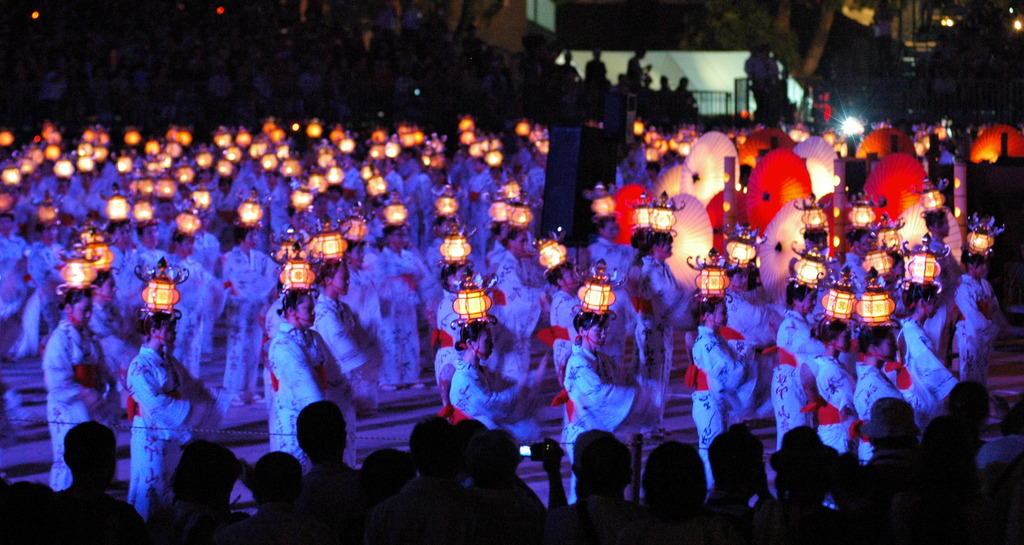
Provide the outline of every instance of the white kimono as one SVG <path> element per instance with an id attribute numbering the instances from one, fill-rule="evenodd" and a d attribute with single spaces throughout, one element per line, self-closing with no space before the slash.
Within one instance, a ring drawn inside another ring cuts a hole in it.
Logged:
<path id="1" fill-rule="evenodd" d="M 443 406 L 451 405 L 450 391 L 452 378 L 456 370 L 463 363 L 455 346 L 457 332 L 453 329 L 452 325 L 459 317 L 452 307 L 457 295 L 445 290 L 437 307 L 435 329 L 432 333 L 432 345 L 436 348 L 434 368 L 435 376 L 440 393 Z"/>
<path id="2" fill-rule="evenodd" d="M 685 303 L 684 293 L 667 264 L 648 256 L 643 258 L 639 286 L 639 294 L 634 303 L 637 313 L 635 337 L 638 354 L 635 371 L 646 395 L 650 396 L 651 403 L 657 408 L 646 427 L 653 428 L 661 427 L 668 396 L 669 380 L 672 365 L 673 333 L 672 317 L 678 306 Z"/>
<path id="3" fill-rule="evenodd" d="M 60 313 L 57 299 L 55 295 L 57 286 L 62 282 L 58 268 L 62 263 L 57 255 L 64 248 L 57 243 L 46 247 L 40 242 L 34 242 L 26 251 L 26 265 L 30 279 L 30 285 L 35 286 L 22 309 L 21 323 L 22 327 L 21 335 L 9 352 L 13 360 L 38 355 L 41 332 L 50 333 L 55 329 L 60 319 Z"/>
<path id="4" fill-rule="evenodd" d="M 963 274 L 955 295 L 955 302 L 963 319 L 956 324 L 955 336 L 960 356 L 960 377 L 962 381 L 973 381 L 987 386 L 989 359 L 992 345 L 1001 330 L 998 322 L 994 320 L 999 312 L 998 301 L 995 297 L 991 286 L 986 279 L 976 280 L 968 274 Z"/>
<path id="5" fill-rule="evenodd" d="M 351 389 L 319 334 L 312 330 L 303 330 L 283 322 L 269 343 L 267 369 L 272 392 L 269 407 L 270 451 L 283 451 L 296 457 L 307 471 L 311 466 L 308 457 L 299 446 L 296 434 L 296 421 L 301 410 L 312 403 L 326 399 L 333 401 L 345 411 L 347 406 L 351 412 Z"/>
<path id="6" fill-rule="evenodd" d="M 268 255 L 254 249 L 247 254 L 238 248 L 234 248 L 222 257 L 224 287 L 227 291 L 227 314 L 228 330 L 224 382 L 224 387 L 229 391 L 244 398 L 256 392 L 257 376 L 263 337 L 259 322 L 258 311 L 268 298 L 276 282 L 275 265 Z"/>
<path id="7" fill-rule="evenodd" d="M 870 420 L 871 408 L 878 399 L 887 398 L 902 399 L 902 395 L 896 386 L 892 384 L 882 371 L 876 367 L 859 362 L 857 366 L 857 381 L 854 391 L 854 404 L 858 414 L 865 421 Z M 858 457 L 862 463 L 866 463 L 871 458 L 873 450 L 869 442 L 855 438 L 858 442 Z"/>
<path id="8" fill-rule="evenodd" d="M 574 325 L 575 312 L 574 308 L 579 306 L 579 300 L 574 294 L 570 294 L 558 288 L 551 297 L 550 314 L 549 320 L 551 327 L 552 346 L 554 362 L 558 377 L 564 377 L 566 365 L 571 355 L 574 351 L 575 341 L 578 333 Z"/>
<path id="9" fill-rule="evenodd" d="M 89 328 L 93 333 L 93 337 L 100 345 L 106 360 L 112 372 L 116 373 L 118 389 L 123 392 L 126 388 L 126 382 L 129 365 L 134 356 L 138 353 L 138 347 L 131 345 L 122 338 L 124 330 L 124 323 L 120 316 L 118 308 L 113 300 L 104 301 L 94 294 L 92 312 L 89 323 Z"/>
<path id="10" fill-rule="evenodd" d="M 837 449 L 838 453 L 842 454 L 850 451 L 849 427 L 854 419 L 847 415 L 856 414 L 856 406 L 854 402 L 854 388 L 855 382 L 837 358 L 822 355 L 814 358 L 809 368 L 813 369 L 817 392 L 821 399 L 816 401 L 816 409 L 818 421 L 817 432 L 824 445 Z"/>
<path id="11" fill-rule="evenodd" d="M 91 420 L 111 425 L 118 417 L 120 401 L 116 387 L 116 377 L 107 366 L 102 350 L 87 328 L 79 330 L 66 319 L 60 322 L 57 328 L 48 339 L 42 361 L 44 380 L 47 390 L 47 403 L 46 410 L 53 450 L 53 463 L 50 474 L 50 487 L 57 492 L 71 486 L 72 476 L 64 461 L 64 439 L 67 432 L 77 424 Z M 102 399 L 98 406 L 91 409 L 82 401 L 81 396 L 87 390 L 92 390 Z"/>
<path id="12" fill-rule="evenodd" d="M 518 259 L 509 251 L 503 248 L 495 253 L 495 261 L 492 265 L 496 276 L 495 288 L 491 295 L 494 305 L 491 310 L 498 322 L 493 329 L 494 337 L 494 359 L 499 369 L 505 376 L 514 381 L 528 372 L 533 333 L 540 317 L 540 300 L 543 294 L 540 286 L 540 267 L 526 259 Z"/>
<path id="13" fill-rule="evenodd" d="M 938 296 L 938 303 L 937 310 L 934 316 L 925 321 L 925 330 L 930 338 L 936 354 L 940 361 L 945 363 L 951 344 L 954 333 L 957 312 L 955 296 L 963 271 L 959 262 L 951 251 L 938 258 L 940 272 L 937 281 L 943 287 Z M 946 246 L 941 242 L 933 239 L 929 247 L 933 251 L 941 255 L 946 250 Z"/>
<path id="14" fill-rule="evenodd" d="M 777 448 L 781 449 L 784 434 L 791 429 L 809 424 L 809 419 L 806 413 L 801 412 L 807 402 L 800 379 L 799 366 L 808 364 L 809 360 L 826 353 L 826 348 L 821 342 L 811 336 L 811 325 L 804 314 L 788 309 L 777 333 L 777 345 L 780 351 L 780 362 L 774 368 L 772 378 L 772 402 L 775 413 L 777 432 Z"/>
<path id="15" fill-rule="evenodd" d="M 28 289 L 26 283 L 23 279 L 24 273 L 21 267 L 22 261 L 28 248 L 26 241 L 19 236 L 13 234 L 8 237 L 0 237 L 0 322 L 7 320 L 15 316 L 21 309 L 28 294 Z"/>
<path id="16" fill-rule="evenodd" d="M 182 313 L 177 323 L 178 339 L 174 347 L 174 355 L 189 371 L 192 376 L 201 379 L 201 362 L 206 329 L 212 325 L 207 325 L 206 320 L 210 309 L 223 291 L 222 283 L 211 273 L 192 255 L 183 259 L 173 256 L 176 265 L 189 271 L 189 289 L 182 291 L 180 303 L 175 307 Z"/>
<path id="17" fill-rule="evenodd" d="M 743 359 L 717 331 L 702 325 L 697 328 L 697 337 L 692 348 L 693 367 L 687 371 L 687 385 L 693 389 L 692 398 L 692 413 L 698 438 L 698 452 L 705 463 L 706 473 L 710 476 L 709 464 L 707 450 L 715 437 L 724 431 L 730 422 L 730 412 L 738 402 L 736 395 L 738 390 L 745 381 L 746 372 Z"/>
<path id="18" fill-rule="evenodd" d="M 315 310 L 315 320 L 312 329 L 318 333 L 341 373 L 352 390 L 352 400 L 346 405 L 339 405 L 347 423 L 347 440 L 346 459 L 346 464 L 355 465 L 356 446 L 355 439 L 357 406 L 361 397 L 366 410 L 375 409 L 377 404 L 377 365 L 380 360 L 380 352 L 360 325 L 357 318 L 348 306 L 321 294 L 316 301 Z"/>
<path id="19" fill-rule="evenodd" d="M 495 369 L 487 366 L 493 362 L 493 358 L 478 365 L 460 365 L 453 376 L 450 395 L 452 406 L 471 418 L 479 421 L 491 430 L 499 428 L 507 430 L 520 442 L 527 442 L 537 439 L 540 432 L 539 425 L 528 415 L 530 402 L 515 385 Z"/>
<path id="20" fill-rule="evenodd" d="M 605 353 L 620 361 L 623 361 L 627 336 L 635 332 L 636 314 L 624 285 L 612 287 L 616 298 L 611 309 L 616 315 L 614 319 L 609 322 L 606 342 L 603 348 Z M 632 265 L 635 250 L 631 246 L 624 244 L 617 244 L 600 237 L 588 247 L 591 266 L 600 260 L 604 260 L 610 272 L 617 271 L 620 277 L 624 277 Z"/>
<path id="21" fill-rule="evenodd" d="M 944 413 L 944 401 L 958 382 L 938 358 L 923 325 L 910 318 L 902 321 L 902 327 L 897 338 L 902 354 L 902 364 L 895 362 L 886 367 L 887 375 L 891 382 L 897 385 L 907 402 L 913 406 L 917 425 L 923 431 L 931 420 Z"/>
<path id="22" fill-rule="evenodd" d="M 173 357 L 144 346 L 130 364 L 127 381 L 129 400 L 129 417 L 132 424 L 131 437 L 131 475 L 127 499 L 145 520 L 152 513 L 170 506 L 172 498 L 170 483 L 184 443 L 203 435 L 200 430 L 216 428 L 227 408 L 228 396 L 216 396 L 191 376 L 185 368 Z"/>
<path id="23" fill-rule="evenodd" d="M 394 385 L 408 385 L 419 381 L 421 348 L 418 330 L 418 310 L 432 293 L 432 274 L 417 251 L 406 249 L 398 253 L 385 246 L 375 266 L 375 270 L 381 281 L 379 293 L 381 313 L 381 345 L 384 356 L 382 383 Z"/>

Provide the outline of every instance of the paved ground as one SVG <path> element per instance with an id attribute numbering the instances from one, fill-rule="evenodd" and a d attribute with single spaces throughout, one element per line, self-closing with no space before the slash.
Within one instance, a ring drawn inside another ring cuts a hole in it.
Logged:
<path id="1" fill-rule="evenodd" d="M 3 365 L 2 372 L 7 384 L 18 391 L 24 400 L 26 421 L 21 423 L 17 444 L 0 452 L 0 470 L 10 482 L 25 480 L 47 483 L 51 457 L 49 432 L 45 423 L 45 392 L 39 360 L 25 360 Z M 404 448 L 414 423 L 437 413 L 440 403 L 434 388 L 381 393 L 381 405 L 378 414 L 359 420 L 357 430 L 357 450 L 360 463 L 371 452 L 380 448 Z M 224 429 L 209 438 L 229 447 L 241 458 L 253 463 L 268 450 L 266 405 L 232 407 L 224 423 Z M 994 355 L 990 384 L 993 393 L 1012 402 L 1017 400 L 1024 385 L 1024 344 L 1011 342 L 1001 345 Z M 690 414 L 690 394 L 682 383 L 684 365 L 682 337 L 677 335 L 676 366 L 671 383 L 672 394 L 666 417 L 666 424 L 671 433 L 667 438 L 692 443 L 697 438 Z M 123 497 L 126 493 L 129 464 L 128 429 L 126 419 L 117 430 L 119 460 L 114 493 Z M 203 379 L 210 386 L 220 385 L 223 371 L 223 336 L 217 336 L 214 361 L 204 364 Z M 539 463 L 526 460 L 520 468 L 520 475 L 547 501 L 547 483 Z M 544 407 L 540 414 L 540 421 L 546 436 L 558 439 L 561 429 L 561 408 Z M 765 443 L 766 457 L 775 449 L 775 427 L 770 419 L 750 422 L 755 434 Z M 248 508 L 252 505 L 249 491 L 238 485 L 236 491 L 238 508 Z M 556 392 L 555 380 L 551 378 L 544 383 L 542 399 L 550 399 Z M 643 448 L 646 454 L 658 443 L 646 437 Z M 568 486 L 569 467 L 565 461 L 563 471 Z M 539 360 L 542 346 L 538 343 L 534 361 Z"/>

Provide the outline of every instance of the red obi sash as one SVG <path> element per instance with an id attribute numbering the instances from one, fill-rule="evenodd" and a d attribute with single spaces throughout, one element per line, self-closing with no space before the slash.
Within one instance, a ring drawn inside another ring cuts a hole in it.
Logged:
<path id="1" fill-rule="evenodd" d="M 451 334 L 443 330 L 437 329 L 433 329 L 431 332 L 431 346 L 435 348 L 450 348 L 454 347 L 454 340 Z"/>
<path id="2" fill-rule="evenodd" d="M 684 384 L 689 388 L 699 391 L 707 391 L 709 390 L 706 372 L 700 370 L 696 365 L 692 364 L 687 369 L 684 378 Z"/>
<path id="3" fill-rule="evenodd" d="M 896 385 L 898 389 L 903 390 L 910 388 L 913 384 L 913 379 L 908 370 L 902 362 L 894 361 L 890 361 L 885 363 L 884 369 L 886 373 L 896 371 Z"/>
<path id="4" fill-rule="evenodd" d="M 133 422 L 135 417 L 141 414 L 140 408 L 133 395 L 129 395 L 126 402 L 126 410 L 130 426 Z M 176 390 L 166 394 L 173 399 L 181 399 L 180 393 Z"/>
<path id="5" fill-rule="evenodd" d="M 779 365 L 787 365 L 793 367 L 797 367 L 797 361 L 794 355 L 786 350 L 776 346 L 772 346 L 763 351 L 764 354 L 770 354 L 776 351 L 779 355 Z"/>
<path id="6" fill-rule="evenodd" d="M 559 326 L 552 326 L 547 328 L 541 329 L 536 336 L 549 347 L 553 347 L 556 340 L 563 340 L 568 341 L 570 340 L 567 328 Z"/>
<path id="7" fill-rule="evenodd" d="M 97 365 L 92 365 L 81 364 L 73 366 L 74 380 L 83 387 L 92 389 L 96 387 L 97 377 Z"/>
<path id="8" fill-rule="evenodd" d="M 862 419 L 860 419 L 852 423 L 849 428 L 849 435 L 851 439 L 858 440 L 863 443 L 869 442 L 869 438 L 861 431 L 863 426 L 866 422 Z"/>
<path id="9" fill-rule="evenodd" d="M 437 416 L 449 420 L 450 423 L 454 425 L 463 420 L 472 419 L 462 411 L 450 404 L 446 404 L 439 412 Z"/>
<path id="10" fill-rule="evenodd" d="M 551 407 L 556 407 L 562 405 L 566 405 L 566 413 L 569 421 L 572 422 L 574 419 L 574 404 L 567 391 L 563 389 L 553 399 L 550 404 Z"/>
<path id="11" fill-rule="evenodd" d="M 839 410 L 819 396 L 816 396 L 816 400 L 812 401 L 800 409 L 800 413 L 815 412 L 819 425 L 825 425 L 838 424 L 842 421 Z"/>

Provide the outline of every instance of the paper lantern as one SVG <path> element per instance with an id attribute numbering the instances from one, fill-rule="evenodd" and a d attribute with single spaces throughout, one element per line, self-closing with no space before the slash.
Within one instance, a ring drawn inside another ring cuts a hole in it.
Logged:
<path id="1" fill-rule="evenodd" d="M 942 208 L 946 201 L 946 197 L 942 192 L 948 185 L 948 180 L 941 180 L 938 185 L 933 184 L 927 181 L 920 189 L 916 191 L 920 196 L 920 203 L 926 212 L 938 210 Z"/>
<path id="2" fill-rule="evenodd" d="M 313 194 L 306 188 L 302 186 L 296 187 L 298 188 L 293 189 L 290 195 L 290 203 L 293 209 L 297 211 L 305 211 L 312 205 L 314 198 Z"/>
<path id="3" fill-rule="evenodd" d="M 529 203 L 524 201 L 515 201 L 507 203 L 507 219 L 510 225 L 515 228 L 524 230 L 529 228 L 534 216 Z"/>
<path id="4" fill-rule="evenodd" d="M 235 143 L 239 146 L 245 148 L 251 145 L 253 138 L 252 134 L 244 127 L 240 127 L 236 133 L 235 138 Z"/>
<path id="5" fill-rule="evenodd" d="M 819 231 L 828 229 L 828 219 L 827 214 L 823 208 L 811 198 L 796 206 L 802 212 L 801 219 L 805 231 Z"/>
<path id="6" fill-rule="evenodd" d="M 8 147 L 14 144 L 15 138 L 13 132 L 8 129 L 4 128 L 0 130 L 0 147 Z"/>
<path id="7" fill-rule="evenodd" d="M 276 155 L 269 153 L 263 155 L 260 159 L 260 164 L 264 171 L 269 172 L 273 172 L 277 170 L 280 164 L 278 159 Z"/>
<path id="8" fill-rule="evenodd" d="M 732 263 L 740 267 L 744 267 L 754 261 L 757 256 L 757 245 L 759 242 L 757 230 L 751 230 L 747 227 L 739 226 L 733 234 L 727 236 L 727 241 L 725 247 L 726 254 Z"/>
<path id="9" fill-rule="evenodd" d="M 453 216 L 459 209 L 459 203 L 451 186 L 446 185 L 442 191 L 437 196 L 434 204 L 436 212 L 438 216 L 447 217 Z"/>
<path id="10" fill-rule="evenodd" d="M 488 212 L 489 216 L 494 223 L 504 223 L 508 222 L 508 214 L 509 210 L 508 203 L 502 200 L 496 200 L 491 203 Z"/>
<path id="11" fill-rule="evenodd" d="M 131 207 L 128 201 L 118 190 L 116 183 L 113 188 L 114 192 L 107 200 L 105 208 L 105 212 L 108 219 L 113 222 L 118 222 L 127 220 L 131 211 Z"/>
<path id="12" fill-rule="evenodd" d="M 180 293 L 176 286 L 188 279 L 189 273 L 187 269 L 181 269 L 169 266 L 165 258 L 161 258 L 156 267 L 147 270 L 140 266 L 136 266 L 135 271 L 136 276 L 147 284 L 142 293 L 142 299 L 149 313 L 174 313 L 174 307 L 180 300 Z"/>
<path id="13" fill-rule="evenodd" d="M 46 191 L 42 200 L 36 205 L 37 219 L 41 224 L 48 225 L 55 222 L 58 217 L 58 211 L 50 194 L 49 191 Z"/>
<path id="14" fill-rule="evenodd" d="M 356 147 L 356 143 L 354 139 L 350 137 L 346 137 L 341 139 L 338 143 L 338 147 L 341 152 L 345 154 L 351 154 L 355 151 Z"/>
<path id="15" fill-rule="evenodd" d="M 891 320 L 891 315 L 895 310 L 896 306 L 887 289 L 879 283 L 879 277 L 872 274 L 861 298 L 854 307 L 863 324 L 870 327 L 888 324 Z"/>
<path id="16" fill-rule="evenodd" d="M 315 256 L 328 262 L 335 262 L 341 260 L 348 247 L 348 244 L 342 235 L 337 229 L 333 229 L 328 222 L 318 234 L 311 238 L 308 244 L 309 252 Z"/>
<path id="17" fill-rule="evenodd" d="M 54 163 L 53 172 L 58 178 L 68 179 L 75 173 L 75 166 L 68 158 L 61 158 Z"/>
<path id="18" fill-rule="evenodd" d="M 541 265 L 550 270 L 555 268 L 566 262 L 567 252 L 566 247 L 559 242 L 557 238 L 552 238 L 537 242 L 538 259 Z"/>
<path id="19" fill-rule="evenodd" d="M 844 268 L 840 278 L 829 283 L 828 290 L 821 300 L 827 320 L 834 320 L 849 321 L 855 311 L 857 300 L 852 283 L 852 273 L 849 268 Z"/>
<path id="20" fill-rule="evenodd" d="M 74 250 L 68 254 L 61 253 L 59 257 L 65 261 L 60 269 L 60 274 L 63 281 L 62 285 L 58 287 L 58 293 L 62 293 L 68 290 L 79 290 L 89 288 L 97 276 L 97 272 L 92 262 L 85 257 L 83 249 L 80 244 L 76 244 Z"/>
<path id="21" fill-rule="evenodd" d="M 365 189 L 368 196 L 373 197 L 378 197 L 384 194 L 388 191 L 388 183 L 382 176 L 374 175 L 366 181 L 366 185 Z"/>
<path id="22" fill-rule="evenodd" d="M 874 203 L 867 199 L 862 195 L 858 195 L 853 198 L 848 216 L 850 227 L 856 229 L 866 229 L 871 227 L 876 217 L 874 210 Z"/>
<path id="23" fill-rule="evenodd" d="M 178 182 L 171 178 L 166 177 L 156 180 L 154 187 L 154 192 L 157 197 L 161 199 L 168 200 L 173 199 L 178 190 Z"/>
<path id="24" fill-rule="evenodd" d="M 132 157 L 128 155 L 123 155 L 118 157 L 115 163 L 115 166 L 119 174 L 126 174 L 132 171 L 134 167 L 134 162 Z"/>
<path id="25" fill-rule="evenodd" d="M 288 158 L 281 162 L 280 173 L 282 176 L 291 178 L 301 176 L 303 171 L 302 164 L 297 158 Z"/>
<path id="26" fill-rule="evenodd" d="M 605 314 L 609 312 L 616 299 L 613 289 L 611 276 L 607 273 L 607 265 L 603 260 L 599 260 L 590 270 L 590 274 L 584 281 L 577 294 L 581 302 L 581 311 L 599 314 Z"/>
<path id="27" fill-rule="evenodd" d="M 123 139 L 126 145 L 132 147 L 136 146 L 141 143 L 142 137 L 141 133 L 136 129 L 131 127 L 127 127 Z"/>
<path id="28" fill-rule="evenodd" d="M 873 269 L 881 276 L 887 275 L 891 270 L 894 264 L 894 260 L 885 249 L 876 249 L 867 253 L 863 260 L 862 267 L 866 273 Z"/>
<path id="29" fill-rule="evenodd" d="M 1002 233 L 1005 228 L 1002 226 L 996 227 L 994 223 L 994 218 L 990 216 L 979 217 L 976 212 L 970 216 L 967 223 L 969 231 L 967 236 L 968 250 L 971 254 L 986 255 L 990 252 L 995 241 L 995 237 Z"/>
<path id="30" fill-rule="evenodd" d="M 178 232 L 188 236 L 193 236 L 202 227 L 202 222 L 198 215 L 188 210 L 187 210 L 180 213 L 176 216 L 175 221 Z"/>
<path id="31" fill-rule="evenodd" d="M 491 150 L 486 153 L 485 157 L 485 161 L 488 166 L 494 168 L 501 166 L 504 159 L 503 151 L 497 150 Z"/>
<path id="32" fill-rule="evenodd" d="M 476 127 L 475 124 L 475 120 L 470 116 L 465 116 L 460 119 L 458 125 L 458 129 L 460 133 L 470 132 L 474 131 Z"/>
<path id="33" fill-rule="evenodd" d="M 109 148 L 105 147 L 95 147 L 94 149 L 93 158 L 95 162 L 100 163 L 105 163 L 109 158 L 110 153 Z"/>
<path id="34" fill-rule="evenodd" d="M 84 251 L 85 259 L 90 262 L 97 271 L 109 271 L 112 267 L 114 256 L 103 236 L 102 232 L 94 226 L 89 225 L 79 235 L 81 242 L 84 246 Z"/>
<path id="35" fill-rule="evenodd" d="M 819 281 L 827 275 L 826 259 L 828 258 L 815 248 L 811 248 L 802 252 L 797 252 L 799 257 L 793 267 L 795 276 L 794 279 L 800 284 L 817 289 Z"/>
<path id="36" fill-rule="evenodd" d="M 443 260 L 446 264 L 460 265 L 466 263 L 473 247 L 467 241 L 466 234 L 457 228 L 453 228 L 444 239 L 440 247 L 440 252 L 442 256 Z"/>
<path id="37" fill-rule="evenodd" d="M 357 243 L 363 241 L 368 234 L 369 230 L 366 220 L 362 216 L 356 215 L 350 215 L 342 225 L 341 230 L 342 236 L 351 243 Z"/>
<path id="38" fill-rule="evenodd" d="M 485 289 L 472 277 L 468 276 L 461 281 L 458 293 L 453 305 L 453 309 L 459 316 L 458 323 L 465 325 L 477 321 L 491 321 L 487 313 L 492 305 L 492 300 L 486 293 Z"/>
<path id="39" fill-rule="evenodd" d="M 235 172 L 235 165 L 231 161 L 222 158 L 217 161 L 216 166 L 216 170 L 219 176 L 223 178 L 230 178 L 234 176 Z"/>
<path id="40" fill-rule="evenodd" d="M 706 257 L 687 257 L 687 264 L 698 272 L 695 283 L 703 299 L 717 299 L 725 296 L 725 292 L 730 284 L 730 279 L 727 273 L 727 263 L 725 257 L 720 255 L 713 247 Z"/>
<path id="41" fill-rule="evenodd" d="M 15 203 L 15 198 L 9 192 L 3 191 L 0 194 L 0 212 L 9 212 L 13 207 Z"/>
<path id="42" fill-rule="evenodd" d="M 675 213 L 677 208 L 669 198 L 667 193 L 663 193 L 657 200 L 653 202 L 653 207 L 651 210 L 650 223 L 651 229 L 657 232 L 671 232 L 676 220 Z"/>
<path id="43" fill-rule="evenodd" d="M 0 172 L 0 176 L 5 186 L 16 186 L 20 184 L 22 178 L 22 174 L 19 168 L 16 165 L 10 164 L 3 168 L 2 172 Z"/>
<path id="44" fill-rule="evenodd" d="M 82 155 L 78 156 L 75 165 L 76 169 L 80 172 L 91 173 L 95 168 L 95 161 L 91 155 Z"/>
<path id="45" fill-rule="evenodd" d="M 310 265 L 306 260 L 299 257 L 291 257 L 285 264 L 282 271 L 279 276 L 279 280 L 285 290 L 291 291 L 300 290 L 310 290 L 315 282 L 316 276 Z"/>
<path id="46" fill-rule="evenodd" d="M 306 134 L 309 138 L 314 139 L 320 138 L 323 134 L 323 127 L 321 123 L 316 119 L 312 119 L 307 125 L 306 130 Z"/>
<path id="47" fill-rule="evenodd" d="M 404 225 L 408 215 L 408 211 L 397 192 L 392 192 L 389 199 L 389 203 L 384 208 L 382 214 L 382 219 L 385 225 L 390 226 Z"/>
<path id="48" fill-rule="evenodd" d="M 616 207 L 615 199 L 602 183 L 597 183 L 593 190 L 584 191 L 584 197 L 591 200 L 591 209 L 597 218 L 608 217 L 614 216 Z"/>
<path id="49" fill-rule="evenodd" d="M 520 184 L 513 179 L 511 179 L 501 186 L 499 193 L 503 200 L 510 201 L 516 200 L 520 198 L 522 191 Z"/>
<path id="50" fill-rule="evenodd" d="M 904 220 L 900 218 L 894 221 L 889 219 L 888 215 L 883 213 L 879 223 L 876 227 L 875 233 L 879 247 L 889 252 L 896 251 L 902 247 L 902 236 L 899 231 L 904 227 Z"/>
<path id="51" fill-rule="evenodd" d="M 912 250 L 908 250 L 904 244 L 904 252 L 906 256 L 905 279 L 909 282 L 922 285 L 934 284 L 941 271 L 941 267 L 938 262 L 939 255 L 931 250 L 930 246 L 931 236 L 926 234 L 921 243 Z M 943 254 L 948 253 L 948 247 Z"/>
<path id="52" fill-rule="evenodd" d="M 132 215 L 134 220 L 138 223 L 143 223 L 151 221 L 154 216 L 154 210 L 150 200 L 139 200 L 132 206 Z"/>
<path id="53" fill-rule="evenodd" d="M 248 198 L 240 204 L 237 210 L 239 224 L 244 227 L 257 227 L 263 216 L 263 209 L 259 202 L 255 190 L 253 190 Z"/>
<path id="54" fill-rule="evenodd" d="M 201 186 L 191 192 L 191 197 L 194 205 L 198 210 L 203 211 L 210 209 L 212 205 L 212 196 L 209 190 L 205 186 Z"/>

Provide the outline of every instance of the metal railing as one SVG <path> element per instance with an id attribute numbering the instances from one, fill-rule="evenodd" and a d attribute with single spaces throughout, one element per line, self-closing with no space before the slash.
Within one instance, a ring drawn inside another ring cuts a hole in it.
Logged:
<path id="1" fill-rule="evenodd" d="M 732 115 L 734 112 L 733 106 L 732 93 L 721 91 L 692 91 L 696 102 L 697 110 L 699 115 L 711 117 Z"/>

